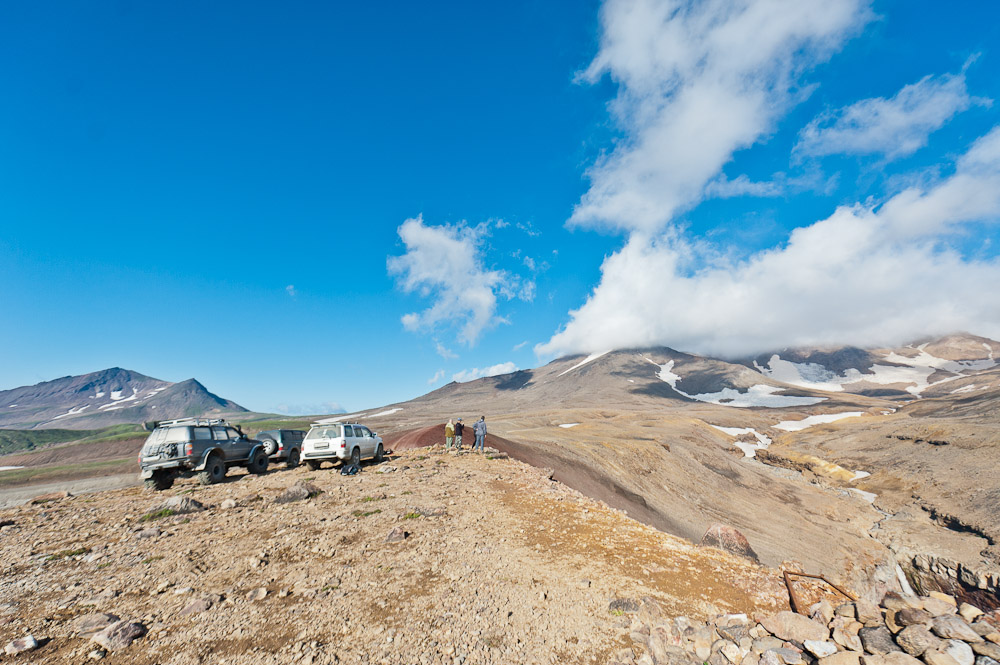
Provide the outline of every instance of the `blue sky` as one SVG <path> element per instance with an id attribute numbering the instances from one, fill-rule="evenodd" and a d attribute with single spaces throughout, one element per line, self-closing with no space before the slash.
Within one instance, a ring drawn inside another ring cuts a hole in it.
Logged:
<path id="1" fill-rule="evenodd" d="M 510 2 L 490 7 L 465 3 L 378 6 L 312 3 L 25 3 L 0 10 L 0 254 L 2 389 L 118 365 L 173 382 L 195 376 L 213 391 L 255 410 L 316 413 L 339 406 L 353 410 L 410 398 L 457 378 L 539 364 L 560 354 L 653 343 L 728 356 L 801 343 L 889 343 L 959 328 L 994 334 L 1000 309 L 989 280 L 999 276 L 996 247 L 1000 153 L 992 140 L 1000 96 L 1000 11 L 990 3 L 871 2 L 609 2 Z"/>

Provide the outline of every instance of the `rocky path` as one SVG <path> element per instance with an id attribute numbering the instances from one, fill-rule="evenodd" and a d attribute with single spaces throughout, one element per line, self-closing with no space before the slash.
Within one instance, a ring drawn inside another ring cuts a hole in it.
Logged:
<path id="1" fill-rule="evenodd" d="M 109 663 L 165 664 L 348 663 L 605 663 L 629 643 L 630 620 L 621 601 L 650 597 L 670 614 L 702 619 L 725 612 L 765 613 L 785 608 L 787 600 L 777 573 L 711 548 L 700 548 L 639 523 L 548 478 L 538 470 L 502 456 L 457 454 L 425 449 L 404 453 L 350 478 L 331 470 L 278 470 L 256 478 L 234 471 L 228 482 L 206 488 L 185 480 L 159 496 L 134 487 L 0 511 L 0 645 L 30 636 L 38 645 L 19 655 L 0 655 L 3 662 L 80 663 L 101 659 Z"/>

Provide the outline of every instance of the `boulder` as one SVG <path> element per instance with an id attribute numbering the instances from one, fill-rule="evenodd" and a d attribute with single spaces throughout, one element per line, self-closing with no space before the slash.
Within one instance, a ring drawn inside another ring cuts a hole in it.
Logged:
<path id="1" fill-rule="evenodd" d="M 809 608 L 809 614 L 810 618 L 823 624 L 824 625 L 828 625 L 833 619 L 835 615 L 835 610 L 831 603 L 824 599 Z"/>
<path id="2" fill-rule="evenodd" d="M 932 615 L 923 609 L 907 608 L 897 611 L 893 620 L 902 627 L 914 625 L 930 625 L 931 620 L 933 619 Z"/>
<path id="3" fill-rule="evenodd" d="M 759 558 L 744 535 L 733 527 L 719 523 L 715 523 L 710 526 L 702 538 L 699 544 L 703 546 L 715 547 L 759 563 Z"/>
<path id="4" fill-rule="evenodd" d="M 639 621 L 643 623 L 651 626 L 659 624 L 663 622 L 665 618 L 665 614 L 662 608 L 656 600 L 648 596 L 645 596 L 640 599 L 640 607 L 638 615 Z"/>
<path id="5" fill-rule="evenodd" d="M 150 539 L 155 538 L 162 535 L 162 531 L 156 527 L 151 528 L 143 529 L 136 533 L 135 538 L 140 539 Z"/>
<path id="6" fill-rule="evenodd" d="M 921 661 L 914 657 L 902 652 L 893 652 L 888 654 L 878 655 L 867 654 L 862 657 L 865 665 L 922 665 Z"/>
<path id="7" fill-rule="evenodd" d="M 923 656 L 924 662 L 928 665 L 958 665 L 957 661 L 950 655 L 940 650 L 928 650 Z"/>
<path id="8" fill-rule="evenodd" d="M 237 507 L 237 500 L 230 498 L 223 500 L 220 504 L 221 509 L 231 509 Z"/>
<path id="9" fill-rule="evenodd" d="M 924 609 L 934 616 L 950 614 L 957 614 L 957 607 L 952 603 L 940 599 L 940 598 L 929 597 L 923 599 L 923 609 Z"/>
<path id="10" fill-rule="evenodd" d="M 860 654 L 856 652 L 847 651 L 844 651 L 822 658 L 817 661 L 818 665 L 860 665 Z"/>
<path id="11" fill-rule="evenodd" d="M 192 601 L 179 612 L 179 616 L 186 616 L 203 613 L 208 610 L 214 605 L 221 600 L 221 596 L 210 596 L 212 595 L 199 598 Z"/>
<path id="12" fill-rule="evenodd" d="M 958 608 L 958 613 L 967 621 L 971 623 L 978 617 L 984 615 L 983 611 L 978 608 L 967 603 L 962 603 Z"/>
<path id="13" fill-rule="evenodd" d="M 122 620 L 110 625 L 100 632 L 93 636 L 93 640 L 109 651 L 114 651 L 123 649 L 127 647 L 136 639 L 145 635 L 147 631 L 146 627 L 141 623 Z"/>
<path id="14" fill-rule="evenodd" d="M 838 652 L 837 644 L 829 641 L 824 641 L 806 640 L 802 643 L 807 651 L 817 658 L 822 658 L 830 656 Z"/>
<path id="15" fill-rule="evenodd" d="M 975 665 L 1000 665 L 1000 663 L 996 660 L 986 656 L 978 656 L 975 661 Z"/>
<path id="16" fill-rule="evenodd" d="M 852 602 L 848 602 L 840 605 L 835 610 L 835 614 L 838 616 L 853 619 L 857 618 L 856 609 L 856 603 Z"/>
<path id="17" fill-rule="evenodd" d="M 74 631 L 82 637 L 92 637 L 110 625 L 120 620 L 118 616 L 106 613 L 90 613 L 77 617 L 73 622 L 72 627 Z"/>
<path id="18" fill-rule="evenodd" d="M 984 656 L 1000 662 L 1000 646 L 989 642 L 980 642 L 971 644 L 972 651 L 978 656 Z"/>
<path id="19" fill-rule="evenodd" d="M 268 594 L 267 588 L 263 587 L 259 587 L 254 589 L 247 593 L 246 597 L 248 601 L 253 602 L 265 598 Z"/>
<path id="20" fill-rule="evenodd" d="M 318 495 L 321 491 L 318 487 L 307 482 L 300 482 L 289 487 L 273 499 L 277 503 L 289 503 L 307 499 Z"/>
<path id="21" fill-rule="evenodd" d="M 977 642 L 982 641 L 982 637 L 972 629 L 966 621 L 956 614 L 952 615 L 935 616 L 932 623 L 932 629 L 935 634 L 944 639 L 953 639 L 962 640 L 966 642 Z"/>
<path id="22" fill-rule="evenodd" d="M 802 653 L 797 650 L 786 648 L 773 649 L 773 653 L 777 656 L 779 661 L 784 665 L 802 665 L 804 661 Z"/>
<path id="23" fill-rule="evenodd" d="M 903 629 L 900 633 L 896 635 L 896 643 L 908 654 L 914 656 L 920 656 L 929 649 L 935 649 L 941 645 L 941 640 L 935 636 L 925 627 L 921 625 L 910 625 Z"/>
<path id="24" fill-rule="evenodd" d="M 882 625 L 883 621 L 882 614 L 878 606 L 871 602 L 860 598 L 855 604 L 858 621 L 867 626 L 875 626 Z"/>
<path id="25" fill-rule="evenodd" d="M 615 598 L 609 602 L 609 611 L 614 612 L 621 612 L 631 614 L 637 614 L 640 610 L 640 606 L 639 602 L 633 599 Z"/>
<path id="26" fill-rule="evenodd" d="M 882 655 L 896 651 L 900 651 L 888 629 L 883 626 L 879 627 L 867 627 L 863 628 L 858 632 L 865 651 L 871 654 L 878 655 Z"/>
<path id="27" fill-rule="evenodd" d="M 951 656 L 959 665 L 974 665 L 975 659 L 974 653 L 970 645 L 963 641 L 959 640 L 948 640 L 943 649 L 944 653 Z"/>
<path id="28" fill-rule="evenodd" d="M 914 596 L 900 594 L 890 591 L 883 598 L 881 606 L 889 610 L 899 611 L 906 608 L 919 609 L 923 606 L 920 599 Z"/>
<path id="29" fill-rule="evenodd" d="M 806 617 L 790 611 L 783 611 L 765 618 L 760 622 L 766 630 L 780 639 L 802 643 L 806 640 L 825 641 L 829 636 L 829 631 L 826 626 Z"/>
<path id="30" fill-rule="evenodd" d="M 165 501 L 150 509 L 149 513 L 154 513 L 169 510 L 174 514 L 188 514 L 205 510 L 205 506 L 196 500 L 189 497 L 178 496 L 174 496 L 165 500 Z"/>
<path id="31" fill-rule="evenodd" d="M 16 639 L 7 644 L 4 649 L 5 653 L 9 655 L 15 655 L 36 649 L 39 645 L 37 641 L 33 636 L 29 634 L 24 637 Z"/>

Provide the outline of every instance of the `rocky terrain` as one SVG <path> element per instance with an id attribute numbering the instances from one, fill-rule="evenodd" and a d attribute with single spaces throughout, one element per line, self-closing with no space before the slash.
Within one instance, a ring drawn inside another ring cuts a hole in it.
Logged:
<path id="1" fill-rule="evenodd" d="M 77 376 L 68 376 L 34 385 L 0 391 L 0 428 L 15 429 L 53 428 L 92 429 L 122 423 L 140 423 L 144 421 L 206 415 L 233 415 L 247 412 L 240 405 L 211 393 L 200 383 L 194 379 L 173 383 L 153 378 L 123 368 L 112 368 Z"/>
<path id="2" fill-rule="evenodd" d="M 343 476 L 332 468 L 281 470 L 254 477 L 235 470 L 226 482 L 208 487 L 184 480 L 163 494 L 132 488 L 71 497 L 56 494 L 1 512 L 0 644 L 7 646 L 1 662 L 62 663 L 247 663 L 607 663 L 630 644 L 631 611 L 643 597 L 654 600 L 665 613 L 699 622 L 719 614 L 769 614 L 788 607 L 779 573 L 714 547 L 700 547 L 656 530 L 548 478 L 548 474 L 498 454 L 446 453 L 436 447 L 397 454 L 381 465 L 366 465 L 358 476 Z"/>

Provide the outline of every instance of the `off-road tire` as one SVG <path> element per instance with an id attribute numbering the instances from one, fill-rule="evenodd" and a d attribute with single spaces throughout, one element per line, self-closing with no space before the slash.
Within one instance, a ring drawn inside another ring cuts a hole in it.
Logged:
<path id="1" fill-rule="evenodd" d="M 226 474 L 226 467 L 224 462 L 220 457 L 213 455 L 207 462 L 204 470 L 198 472 L 197 477 L 199 483 L 203 485 L 208 485 L 217 483 L 222 481 Z"/>
<path id="2" fill-rule="evenodd" d="M 306 460 L 306 464 L 310 470 L 315 471 L 320 470 L 322 462 L 317 460 Z"/>
<path id="3" fill-rule="evenodd" d="M 278 443 L 274 439 L 269 438 L 261 440 L 264 450 L 265 454 L 269 456 L 274 454 L 278 449 Z"/>
<path id="4" fill-rule="evenodd" d="M 287 469 L 292 469 L 298 466 L 300 462 L 300 454 L 299 449 L 295 448 L 290 451 L 285 463 Z"/>
<path id="5" fill-rule="evenodd" d="M 144 480 L 144 484 L 146 488 L 156 491 L 163 491 L 171 488 L 174 481 L 173 475 L 168 472 L 155 472 L 153 477 Z"/>
<path id="6" fill-rule="evenodd" d="M 249 461 L 247 465 L 248 472 L 252 474 L 264 474 L 267 470 L 269 458 L 262 450 L 258 450 Z"/>
<path id="7" fill-rule="evenodd" d="M 378 444 L 375 454 L 374 459 L 375 463 L 381 463 L 385 460 L 384 454 L 384 450 L 382 444 Z"/>
<path id="8" fill-rule="evenodd" d="M 361 460 L 361 452 L 359 447 L 355 447 L 352 451 L 350 459 L 350 464 L 360 466 Z"/>

